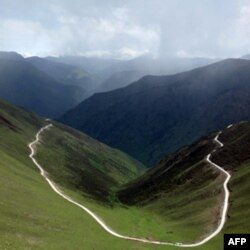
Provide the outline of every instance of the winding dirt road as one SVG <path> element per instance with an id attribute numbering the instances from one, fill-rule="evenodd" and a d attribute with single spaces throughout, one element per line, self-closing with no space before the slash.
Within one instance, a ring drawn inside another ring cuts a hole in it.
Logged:
<path id="1" fill-rule="evenodd" d="M 202 240 L 198 242 L 190 244 L 180 243 L 176 242 L 174 243 L 162 241 L 144 239 L 121 235 L 113 230 L 100 218 L 96 214 L 86 207 L 73 200 L 73 199 L 66 195 L 58 188 L 56 184 L 51 181 L 46 174 L 44 170 L 34 157 L 35 153 L 35 147 L 39 142 L 41 133 L 46 130 L 52 127 L 54 125 L 50 124 L 40 129 L 36 135 L 35 140 L 28 145 L 31 151 L 29 156 L 33 162 L 37 167 L 40 171 L 40 173 L 45 179 L 53 190 L 55 192 L 63 198 L 82 209 L 87 213 L 106 231 L 110 234 L 114 236 L 122 239 L 154 244 L 163 245 L 175 246 L 182 247 L 196 247 L 204 244 L 214 237 L 219 234 L 223 227 L 226 221 L 227 214 L 229 203 L 229 196 L 230 194 L 227 185 L 231 177 L 231 175 L 221 167 L 210 160 L 211 156 L 216 150 L 216 149 L 212 151 L 208 156 L 207 154 L 206 160 L 210 165 L 214 167 L 220 171 L 224 174 L 226 178 L 223 185 L 224 193 L 225 192 L 223 205 L 221 211 L 221 217 L 216 230 Z M 223 143 L 220 142 L 218 138 L 221 133 L 221 131 L 215 136 L 214 140 L 220 147 L 224 147 Z M 233 125 L 229 125 L 228 128 L 229 128 Z"/>

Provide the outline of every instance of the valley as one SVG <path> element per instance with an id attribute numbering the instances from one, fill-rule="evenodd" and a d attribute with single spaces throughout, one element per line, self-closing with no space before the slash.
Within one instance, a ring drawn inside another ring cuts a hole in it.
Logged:
<path id="1" fill-rule="evenodd" d="M 0 0 L 0 235 L 0 250 L 179 250 L 186 249 L 209 250 L 238 249 L 238 243 L 244 243 L 243 249 L 247 248 L 250 231 L 250 65 L 250 0 L 196 1 L 163 0 L 151 1 L 52 0 L 34 1 Z"/>
<path id="2" fill-rule="evenodd" d="M 128 175 L 119 170 L 118 166 L 106 177 L 99 172 L 100 177 L 87 172 L 90 183 L 86 186 L 81 181 L 78 172 L 71 171 L 72 167 L 64 156 L 65 146 L 70 145 L 84 153 L 79 144 L 80 141 L 93 150 L 103 151 L 104 155 L 90 168 L 95 169 L 99 161 L 109 154 L 113 157 L 120 152 L 113 153 L 105 145 L 95 142 L 85 135 L 59 124 L 55 125 L 41 135 L 41 142 L 37 145 L 36 152 L 37 161 L 44 167 L 48 175 L 63 193 L 92 211 L 106 224 L 119 234 L 144 239 L 148 241 L 162 241 L 184 243 L 188 244 L 201 240 L 203 236 L 213 231 L 219 219 L 219 212 L 223 197 L 222 185 L 225 178 L 212 168 L 204 159 L 217 146 L 213 141 L 215 133 L 163 160 L 159 165 L 142 175 L 144 167 L 132 160 L 127 166 L 132 170 L 132 166 L 138 166 Z M 29 157 L 29 150 L 27 146 L 40 128 L 46 125 L 45 121 L 31 114 L 1 102 L 1 133 L 1 169 L 1 194 L 3 206 L 1 208 L 1 219 L 4 230 L 1 239 L 2 246 L 9 246 L 9 249 L 21 249 L 25 247 L 34 247 L 38 249 L 59 249 L 63 246 L 67 249 L 83 245 L 87 249 L 93 247 L 99 249 L 111 249 L 113 244 L 120 249 L 172 249 L 171 247 L 154 245 L 119 239 L 109 235 L 86 214 L 80 209 L 69 203 L 53 192 L 46 182 L 42 179 Z M 208 249 L 219 247 L 222 242 L 221 238 L 224 232 L 244 232 L 249 230 L 248 226 L 241 218 L 241 213 L 248 217 L 248 209 L 242 210 L 242 206 L 248 206 L 248 192 L 249 188 L 246 181 L 249 174 L 249 123 L 241 123 L 223 131 L 219 138 L 224 144 L 224 148 L 218 148 L 210 160 L 225 166 L 233 174 L 229 185 L 231 193 L 229 213 L 225 226 L 219 235 L 196 249 Z M 84 154 L 70 153 L 69 158 L 79 169 L 91 155 L 89 151 Z M 236 161 L 231 166 L 230 161 L 224 162 L 218 159 L 226 159 L 223 152 L 230 155 L 241 144 L 245 145 Z M 129 159 L 127 155 L 122 166 L 127 164 Z M 100 195 L 98 191 L 99 185 L 104 192 Z M 154 181 L 155 185 L 148 185 L 150 180 Z M 95 187 L 88 189 L 92 181 Z M 13 229 L 16 233 L 13 240 Z M 12 199 L 8 199 L 10 192 Z M 243 221 L 239 225 L 236 221 Z M 38 228 L 34 232 L 34 225 Z M 98 241 L 94 240 L 98 234 Z M 104 168 L 103 173 L 108 173 Z M 29 215 L 24 212 L 29 210 Z M 121 159 L 122 154 L 117 158 Z M 19 153 L 15 155 L 17 149 Z M 170 170 L 167 166 L 172 166 Z"/>
<path id="3" fill-rule="evenodd" d="M 140 238 L 136 238 L 132 236 L 125 236 L 118 233 L 114 231 L 106 224 L 94 213 L 86 207 L 76 202 L 71 198 L 63 193 L 48 177 L 44 170 L 39 164 L 34 157 L 36 145 L 39 143 L 41 133 L 53 127 L 53 124 L 49 124 L 44 127 L 37 132 L 36 136 L 36 140 L 29 144 L 29 148 L 31 149 L 31 153 L 29 156 L 37 167 L 39 168 L 41 174 L 46 180 L 53 190 L 59 195 L 66 200 L 82 209 L 87 213 L 106 231 L 110 234 L 118 238 L 146 243 L 161 245 L 177 246 L 186 247 L 195 247 L 200 246 L 204 244 L 220 233 L 226 221 L 229 204 L 229 196 L 230 194 L 227 186 L 231 176 L 228 172 L 210 160 L 211 153 L 207 155 L 206 160 L 210 165 L 217 169 L 226 176 L 226 178 L 223 184 L 224 192 L 224 200 L 220 206 L 221 214 L 219 214 L 219 222 L 217 222 L 218 226 L 214 231 L 203 239 L 198 242 L 186 244 L 185 243 L 181 243 L 161 241 Z M 214 139 L 214 141 L 221 147 L 225 146 L 217 139 L 221 133 L 220 131 Z M 216 150 L 213 150 L 212 153 L 216 152 Z M 229 128 L 233 125 L 229 125 L 228 128 Z"/>
<path id="4" fill-rule="evenodd" d="M 126 152 L 149 167 L 158 163 L 165 155 L 170 154 L 181 148 L 214 131 L 222 129 L 229 124 L 250 119 L 249 105 L 250 87 L 250 60 L 228 59 L 222 61 L 179 74 L 163 76 L 146 76 L 126 87 L 103 93 L 95 94 L 64 114 L 59 121 L 82 131 L 102 142 Z"/>
<path id="5" fill-rule="evenodd" d="M 36 249 L 72 249 L 70 248 L 81 249 L 84 244 L 85 249 L 98 248 L 108 249 L 112 245 L 120 246 L 120 249 L 125 249 L 132 246 L 128 243 L 120 243 L 102 233 L 98 226 L 92 224 L 92 220 L 86 215 L 82 216 L 82 212 L 72 206 L 52 192 L 47 183 L 42 179 L 30 158 L 28 157 L 30 149 L 27 146 L 27 142 L 32 140 L 39 129 L 47 123 L 44 120 L 19 108 L 15 108 L 1 101 L 0 104 L 0 114 L 1 120 L 0 133 L 1 137 L 0 144 L 0 169 L 1 187 L 0 192 L 1 200 L 1 204 L 0 208 L 1 212 L 0 221 L 1 221 L 0 248 L 15 249 L 35 248 Z M 100 242 L 94 240 L 97 234 Z"/>

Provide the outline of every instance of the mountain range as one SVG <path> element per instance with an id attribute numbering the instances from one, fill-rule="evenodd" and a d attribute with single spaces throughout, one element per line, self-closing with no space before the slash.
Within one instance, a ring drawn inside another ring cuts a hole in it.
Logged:
<path id="1" fill-rule="evenodd" d="M 144 76 L 148 74 L 147 73 L 142 71 L 130 70 L 132 71 L 124 71 L 118 72 L 113 74 L 105 80 L 97 87 L 96 92 L 107 92 L 116 89 L 120 88 L 125 87 L 131 83 L 132 83 L 138 80 Z"/>
<path id="2" fill-rule="evenodd" d="M 215 62 L 220 59 L 200 58 L 175 58 L 177 57 L 169 58 L 155 58 L 149 55 L 144 55 L 129 60 L 125 60 L 98 58 L 90 58 L 82 56 L 71 56 L 51 57 L 47 57 L 48 60 L 55 62 L 59 62 L 64 64 L 73 65 L 88 71 L 97 78 L 103 83 L 101 90 L 106 91 L 111 90 L 110 85 L 111 84 L 114 86 L 112 89 L 123 87 L 133 82 L 129 80 L 137 80 L 138 77 L 131 78 L 131 76 L 140 74 L 141 77 L 145 75 L 164 75 L 182 72 L 188 70 L 207 65 Z M 100 92 L 98 86 L 96 92 Z M 117 85 L 117 87 L 114 83 L 114 79 Z M 107 89 L 104 87 L 107 83 Z M 120 81 L 116 78 L 119 77 Z M 108 83 L 109 80 L 111 83 Z"/>
<path id="3" fill-rule="evenodd" d="M 126 87 L 108 92 L 95 94 L 62 116 L 59 121 L 78 129 L 103 142 L 113 147 L 121 149 L 147 165 L 152 165 L 162 158 L 165 154 L 169 154 L 180 148 L 193 142 L 200 137 L 229 124 L 250 118 L 250 61 L 240 59 L 228 59 L 213 64 L 182 73 L 166 76 L 146 76 Z"/>
<path id="4" fill-rule="evenodd" d="M 182 71 L 185 68 L 191 68 L 212 62 L 208 59 L 202 59 L 178 60 L 162 63 L 162 60 L 156 60 L 150 57 L 142 57 L 126 61 L 120 60 L 79 57 L 49 57 L 45 58 L 37 57 L 30 57 L 26 58 L 15 52 L 4 52 L 0 52 L 1 67 L 2 69 L 0 77 L 1 84 L 0 87 L 0 96 L 13 103 L 19 105 L 46 117 L 57 117 L 64 113 L 71 108 L 92 95 L 96 92 L 108 91 L 126 86 L 142 77 L 150 73 L 158 74 L 162 72 Z M 25 89 L 25 96 L 22 96 L 20 89 Z M 85 67 L 90 71 L 86 71 Z"/>
<path id="5" fill-rule="evenodd" d="M 27 62 L 20 60 L 14 60 L 0 59 L 0 97 L 13 103 L 46 117 L 56 117 L 63 113 L 70 108 L 77 104 L 80 88 L 76 86 L 67 86 L 56 81 L 51 77 L 45 74 Z"/>
<path id="6" fill-rule="evenodd" d="M 82 89 L 82 94 L 80 98 L 82 100 L 88 97 L 99 84 L 99 82 L 97 78 L 86 71 L 83 68 L 72 65 L 62 63 L 49 60 L 45 58 L 35 57 L 30 57 L 25 59 L 34 66 L 48 75 L 52 77 L 57 81 L 67 85 L 77 86 Z"/>
<path id="7" fill-rule="evenodd" d="M 73 66 L 54 62 L 38 57 L 24 58 L 15 52 L 0 52 L 0 97 L 13 103 L 46 117 L 52 117 L 54 118 L 59 116 L 86 98 L 95 87 L 96 82 L 89 73 L 80 68 Z"/>

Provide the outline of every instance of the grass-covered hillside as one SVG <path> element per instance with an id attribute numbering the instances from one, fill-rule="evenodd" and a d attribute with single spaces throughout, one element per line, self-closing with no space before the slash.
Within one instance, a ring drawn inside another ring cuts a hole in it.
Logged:
<path id="1" fill-rule="evenodd" d="M 132 180 L 143 171 L 143 166 L 123 153 L 108 147 L 76 131 L 55 123 L 53 127 L 41 134 L 41 142 L 36 149 L 36 158 L 46 171 L 49 178 L 55 182 L 63 192 L 90 209 L 112 228 L 122 235 L 175 242 L 193 242 L 212 230 L 217 222 L 222 197 L 221 186 L 223 179 L 220 175 L 203 161 L 203 157 L 216 146 L 212 141 L 213 134 L 165 159 L 157 166 L 136 180 Z M 36 167 L 28 156 L 30 151 L 26 144 L 32 141 L 39 128 L 48 123 L 32 114 L 0 101 L 0 236 L 0 249 L 17 250 L 29 249 L 52 250 L 67 249 L 124 250 L 146 250 L 181 249 L 177 247 L 160 246 L 123 240 L 110 235 L 106 232 L 87 214 L 82 210 L 58 196 L 39 173 Z M 222 132 L 221 139 L 225 144 L 225 148 L 219 149 L 213 160 L 222 159 L 239 151 L 237 161 L 230 160 L 225 163 L 228 169 L 232 170 L 233 175 L 230 185 L 231 195 L 229 217 L 223 232 L 232 233 L 249 232 L 249 201 L 248 197 L 250 190 L 248 179 L 250 174 L 249 153 L 249 123 L 243 123 Z M 195 248 L 202 250 L 222 250 L 223 233 L 203 246 Z M 125 184 L 125 188 L 116 195 L 121 185 L 132 179 L 130 184 Z M 229 168 L 230 162 L 234 162 L 233 166 Z M 238 150 L 239 145 L 246 145 Z M 141 185 L 142 189 L 137 188 Z"/>
<path id="2" fill-rule="evenodd" d="M 45 133 L 43 137 L 43 142 L 39 147 L 37 155 L 38 160 L 43 163 L 44 167 L 50 174 L 53 178 L 55 182 L 69 188 L 72 188 L 94 197 L 99 200 L 112 202 L 114 192 L 118 187 L 140 175 L 144 170 L 144 166 L 140 163 L 121 151 L 111 148 L 91 138 L 86 135 L 59 124 L 55 124 L 55 126 Z"/>
<path id="3" fill-rule="evenodd" d="M 0 200 L 1 204 L 0 209 L 0 249 L 20 250 L 27 249 L 111 249 L 108 247 L 114 245 L 122 249 L 129 249 L 134 243 L 121 242 L 108 235 L 86 214 L 78 208 L 69 203 L 53 192 L 39 172 L 28 156 L 30 151 L 27 145 L 32 140 L 39 129 L 47 123 L 44 120 L 32 114 L 1 101 L 0 104 Z M 94 175 L 100 171 L 104 180 L 113 181 L 117 185 L 137 175 L 137 166 L 131 158 L 120 152 L 98 143 L 86 136 L 69 130 L 64 132 L 61 128 L 62 138 L 69 137 L 72 141 L 78 137 L 78 142 L 72 142 L 78 146 L 80 151 L 77 160 L 73 163 L 80 166 L 88 151 L 89 155 L 93 156 L 93 160 L 86 164 L 86 168 L 92 169 L 96 168 Z M 51 128 L 51 139 L 57 135 L 59 136 L 60 129 Z M 89 175 L 89 180 L 98 186 L 95 176 Z M 104 170 L 109 166 L 106 179 L 104 179 Z M 128 177 L 122 167 L 129 168 Z M 73 195 L 77 196 L 77 193 L 71 190 L 67 191 Z M 101 170 L 100 161 L 103 161 L 105 166 Z M 51 161 L 48 157 L 44 162 L 51 163 Z M 73 181 L 65 178 L 65 183 Z M 96 152 L 95 159 L 93 151 L 96 147 Z M 138 164 L 141 172 L 143 166 Z M 80 200 L 83 192 L 79 192 Z M 48 173 L 53 178 L 53 169 L 51 168 L 52 176 Z M 79 141 L 83 140 L 81 147 Z M 114 170 L 113 174 L 111 174 L 113 166 Z M 54 129 L 55 135 L 52 132 Z"/>
<path id="4" fill-rule="evenodd" d="M 163 160 L 156 166 L 134 181 L 125 186 L 118 194 L 121 201 L 127 204 L 140 206 L 161 215 L 164 219 L 169 221 L 168 225 L 169 237 L 175 239 L 179 242 L 190 242 L 191 239 L 196 240 L 214 230 L 217 224 L 221 207 L 220 204 L 223 198 L 222 185 L 224 181 L 225 177 L 203 160 L 205 157 L 216 145 L 212 140 L 215 134 L 213 134 L 187 147 L 182 149 Z M 231 192 L 229 216 L 223 232 L 228 233 L 250 233 L 249 218 L 250 213 L 248 209 L 250 203 L 249 198 L 250 184 L 249 186 L 250 164 L 250 122 L 243 122 L 230 128 L 224 130 L 219 138 L 225 145 L 216 152 L 212 157 L 213 161 L 228 170 L 233 175 L 229 185 Z M 222 233 L 207 244 L 197 249 L 222 249 L 223 235 Z"/>

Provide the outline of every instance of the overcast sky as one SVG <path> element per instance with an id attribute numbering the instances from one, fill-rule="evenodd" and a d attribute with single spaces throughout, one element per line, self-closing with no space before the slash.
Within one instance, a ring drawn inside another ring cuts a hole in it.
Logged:
<path id="1" fill-rule="evenodd" d="M 206 57 L 236 57 L 250 53 L 250 0 L 122 0 L 11 0 L 0 0 L 0 51 L 16 51 L 25 55 L 37 55 L 41 56 L 52 55 L 79 55 L 121 58 L 126 59 L 145 54 L 151 54 L 155 56 Z"/>

